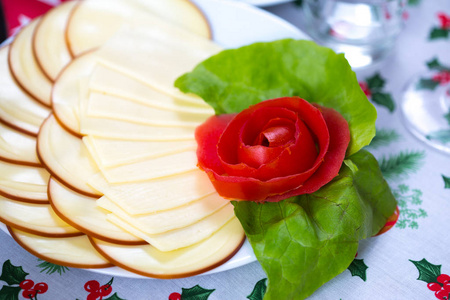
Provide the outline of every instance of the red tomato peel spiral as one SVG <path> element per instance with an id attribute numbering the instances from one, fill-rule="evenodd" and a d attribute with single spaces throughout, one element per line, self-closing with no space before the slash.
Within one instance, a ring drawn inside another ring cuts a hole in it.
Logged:
<path id="1" fill-rule="evenodd" d="M 213 116 L 196 129 L 196 138 L 198 145 L 197 155 L 200 168 L 206 172 L 218 193 L 223 197 L 236 200 L 267 201 L 278 201 L 297 195 L 314 192 L 334 178 L 341 167 L 350 139 L 348 124 L 344 118 L 335 110 L 317 105 L 313 105 L 298 97 L 286 97 L 265 101 L 250 107 L 238 114 Z"/>

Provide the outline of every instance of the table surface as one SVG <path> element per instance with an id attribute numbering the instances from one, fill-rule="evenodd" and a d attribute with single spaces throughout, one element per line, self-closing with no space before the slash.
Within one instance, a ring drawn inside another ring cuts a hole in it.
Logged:
<path id="1" fill-rule="evenodd" d="M 444 12 L 450 19 L 450 0 L 410 0 L 407 10 L 405 29 L 398 38 L 394 51 L 385 61 L 371 68 L 356 72 L 361 83 L 377 78 L 382 80 L 382 86 L 376 90 L 372 90 L 369 99 L 373 100 L 378 112 L 377 129 L 381 137 L 378 144 L 369 149 L 381 163 L 384 174 L 397 198 L 400 216 L 394 227 L 385 234 L 362 241 L 354 262 L 350 268 L 317 290 L 309 299 L 435 299 L 434 293 L 428 289 L 424 276 L 431 271 L 450 275 L 450 236 L 446 230 L 450 214 L 450 157 L 427 146 L 419 141 L 407 131 L 402 121 L 399 107 L 402 90 L 413 75 L 427 70 L 427 63 L 436 57 L 442 65 L 450 66 L 450 20 L 445 29 L 437 15 Z M 184 294 L 184 299 L 246 299 L 267 278 L 258 261 L 235 269 L 214 274 L 174 280 L 114 278 L 112 284 L 112 293 L 103 299 L 168 299 L 172 293 Z M 16 299 L 7 295 L 10 288 L 15 286 L 5 278 L 13 272 L 5 266 L 21 267 L 28 274 L 26 278 L 34 281 L 48 283 L 48 292 L 38 295 L 38 299 L 86 299 L 89 293 L 83 288 L 86 282 L 94 279 L 102 285 L 110 281 L 113 277 L 85 270 L 69 268 L 53 268 L 25 251 L 4 233 L 0 231 L 0 262 L 3 266 L 0 282 L 0 299 Z M 302 28 L 299 5 L 298 1 L 263 8 Z M 386 99 L 391 99 L 393 107 L 376 103 L 376 94 L 383 94 Z M 450 82 L 441 82 L 447 88 L 450 92 Z M 442 35 L 432 35 L 435 30 L 441 30 Z M 256 296 L 248 299 L 261 299 Z M 189 292 L 194 296 L 187 298 Z"/>

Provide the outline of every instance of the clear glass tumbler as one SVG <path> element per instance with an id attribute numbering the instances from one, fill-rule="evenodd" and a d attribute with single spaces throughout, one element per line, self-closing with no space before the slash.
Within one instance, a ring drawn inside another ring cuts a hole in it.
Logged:
<path id="1" fill-rule="evenodd" d="M 344 53 L 352 68 L 360 68 L 369 66 L 383 59 L 390 51 L 393 47 L 397 37 L 403 28 L 404 20 L 403 15 L 405 6 L 407 0 L 303 0 L 303 21 L 306 27 L 307 33 L 320 44 L 331 48 L 339 53 Z"/>

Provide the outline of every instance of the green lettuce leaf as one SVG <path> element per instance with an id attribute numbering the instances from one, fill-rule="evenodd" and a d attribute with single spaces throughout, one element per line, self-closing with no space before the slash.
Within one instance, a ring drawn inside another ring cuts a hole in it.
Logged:
<path id="1" fill-rule="evenodd" d="M 215 109 L 216 114 L 231 113 L 239 112 L 251 105 L 267 99 L 289 96 L 299 96 L 310 102 L 333 108 L 340 112 L 349 123 L 351 135 L 351 141 L 346 154 L 351 155 L 370 143 L 375 133 L 376 110 L 361 90 L 355 74 L 342 54 L 337 54 L 327 48 L 319 46 L 309 41 L 287 39 L 264 43 L 257 43 L 237 49 L 226 50 L 200 63 L 192 72 L 185 74 L 176 80 L 175 86 L 185 93 L 194 93 L 201 97 Z"/>
<path id="2" fill-rule="evenodd" d="M 313 194 L 297 196 L 277 203 L 268 203 L 260 204 L 249 201 L 233 202 L 235 212 L 243 227 L 257 257 L 268 277 L 268 286 L 264 299 L 304 299 L 326 282 L 347 269 L 353 260 L 357 251 L 359 241 L 374 235 L 383 227 L 387 219 L 395 210 L 396 202 L 387 183 L 383 178 L 376 159 L 367 150 L 361 150 L 345 160 L 338 176 L 331 182 Z"/>

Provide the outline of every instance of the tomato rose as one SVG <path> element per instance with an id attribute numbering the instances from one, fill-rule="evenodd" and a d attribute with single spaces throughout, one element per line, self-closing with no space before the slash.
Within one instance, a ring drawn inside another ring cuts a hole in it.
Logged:
<path id="1" fill-rule="evenodd" d="M 237 114 L 213 116 L 196 129 L 198 166 L 206 172 L 218 193 L 223 197 L 237 200 L 268 201 L 277 201 L 302 194 L 313 193 L 336 176 L 342 164 L 350 138 L 348 123 L 339 113 L 332 109 L 312 104 L 298 97 L 286 97 L 261 102 Z"/>

